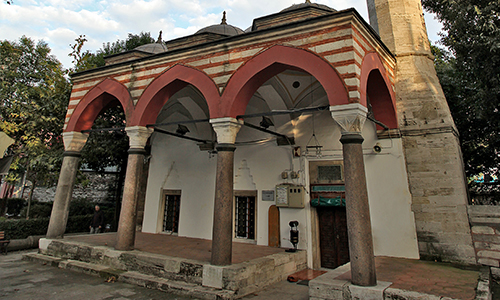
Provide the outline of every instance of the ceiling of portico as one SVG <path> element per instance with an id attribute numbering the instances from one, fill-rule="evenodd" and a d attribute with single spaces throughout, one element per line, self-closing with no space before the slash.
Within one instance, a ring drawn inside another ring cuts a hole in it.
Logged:
<path id="1" fill-rule="evenodd" d="M 286 110 L 324 105 L 328 105 L 328 100 L 325 91 L 316 79 L 312 76 L 306 73 L 294 70 L 287 70 L 273 77 L 261 86 L 250 100 L 246 110 L 245 114 L 251 114 L 267 112 L 275 110 Z M 156 123 L 163 123 L 204 119 L 210 118 L 207 104 L 201 93 L 194 87 L 189 85 L 171 97 L 164 106 L 158 116 Z M 214 140 L 215 136 L 209 123 L 207 122 L 199 122 L 201 123 L 184 124 L 191 131 L 186 135 L 206 140 Z M 273 121 L 274 126 L 268 129 L 279 132 L 280 128 L 284 129 L 291 121 L 300 115 L 276 115 L 268 117 Z M 258 126 L 262 118 L 247 118 L 245 121 Z M 161 126 L 161 128 L 175 133 L 177 125 Z"/>

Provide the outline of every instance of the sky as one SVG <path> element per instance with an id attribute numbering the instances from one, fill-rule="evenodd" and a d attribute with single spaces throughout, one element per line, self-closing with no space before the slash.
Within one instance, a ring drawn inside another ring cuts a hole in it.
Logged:
<path id="1" fill-rule="evenodd" d="M 75 39 L 84 34 L 88 40 L 83 49 L 93 52 L 102 47 L 103 43 L 126 39 L 129 33 L 150 32 L 152 37 L 156 39 L 160 30 L 163 30 L 163 41 L 192 34 L 204 27 L 220 23 L 223 11 L 227 11 L 227 22 L 244 30 L 252 25 L 252 19 L 278 12 L 292 5 L 304 2 L 304 0 L 42 0 L 16 0 L 10 5 L 1 0 L 0 7 L 0 40 L 16 41 L 24 35 L 35 40 L 42 40 L 48 43 L 57 59 L 67 68 L 72 67 L 71 59 L 68 55 L 71 51 L 70 44 L 75 44 Z M 312 0 L 311 2 L 325 5 L 340 10 L 353 7 L 368 21 L 368 14 L 365 0 Z M 431 14 L 425 13 L 426 22 L 430 40 L 434 42 L 439 40 L 438 33 L 442 27 Z"/>

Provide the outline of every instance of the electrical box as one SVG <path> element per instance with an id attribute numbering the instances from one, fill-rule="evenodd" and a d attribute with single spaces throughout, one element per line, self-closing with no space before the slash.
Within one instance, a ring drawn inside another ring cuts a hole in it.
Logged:
<path id="1" fill-rule="evenodd" d="M 285 184 L 281 184 L 276 186 L 276 207 L 299 208 L 304 208 L 304 187 L 300 185 Z"/>

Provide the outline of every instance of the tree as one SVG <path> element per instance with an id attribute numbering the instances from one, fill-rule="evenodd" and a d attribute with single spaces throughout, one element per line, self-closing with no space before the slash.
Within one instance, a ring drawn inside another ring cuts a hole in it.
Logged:
<path id="1" fill-rule="evenodd" d="M 63 146 L 61 135 L 71 89 L 69 82 L 64 78 L 65 73 L 60 62 L 50 54 L 51 50 L 45 42 L 41 41 L 36 43 L 23 35 L 18 42 L 0 41 L 0 129 L 16 141 L 10 148 L 11 154 L 15 156 L 8 178 L 11 182 L 18 179 L 24 172 L 32 183 L 30 199 L 37 183 L 44 182 L 55 182 L 61 165 Z"/>
<path id="2" fill-rule="evenodd" d="M 77 72 L 104 66 L 105 64 L 104 57 L 110 55 L 132 50 L 139 46 L 156 42 L 151 36 L 149 32 L 142 32 L 137 35 L 129 33 L 126 40 L 118 40 L 112 43 L 108 42 L 103 44 L 102 48 L 93 53 L 89 51 L 83 51 L 84 44 L 88 41 L 85 35 L 81 35 L 75 39 L 76 43 L 74 45 L 70 45 L 73 50 L 69 55 L 73 60 L 74 67 L 70 70 L 73 72 Z"/>
<path id="3" fill-rule="evenodd" d="M 113 128 L 114 130 L 92 131 L 82 152 L 82 162 L 91 169 L 99 173 L 105 173 L 107 167 L 116 167 L 118 175 L 117 177 L 115 198 L 116 208 L 120 207 L 121 193 L 125 176 L 128 154 L 129 143 L 128 138 L 124 130 L 125 125 L 125 115 L 123 109 L 118 101 L 111 105 L 98 116 L 93 125 L 93 129 L 106 129 Z M 155 42 L 149 33 L 145 33 L 141 32 L 139 35 L 129 34 L 126 40 L 118 40 L 112 43 L 104 43 L 102 48 L 93 53 L 89 51 L 83 51 L 83 47 L 87 40 L 84 34 L 75 39 L 76 43 L 70 47 L 74 50 L 69 54 L 73 59 L 74 66 L 72 70 L 77 72 L 104 66 L 105 64 L 104 57 L 109 55 L 132 50 L 138 46 Z M 114 228 L 116 228 L 119 213 L 118 209 L 115 212 Z"/>
<path id="4" fill-rule="evenodd" d="M 128 139 L 124 131 L 99 131 L 91 133 L 85 147 L 82 151 L 82 161 L 97 172 L 104 172 L 106 167 L 115 166 L 121 171 L 125 172 L 126 163 L 128 155 Z M 82 71 L 93 68 L 105 66 L 104 57 L 110 55 L 126 51 L 130 51 L 139 46 L 155 42 L 148 31 L 147 33 L 142 32 L 139 35 L 129 34 L 126 40 L 118 40 L 112 43 L 104 43 L 102 48 L 97 50 L 95 54 L 88 51 L 83 52 L 83 47 L 87 40 L 84 34 L 75 39 L 75 45 L 70 45 L 74 51 L 68 55 L 73 57 L 74 71 Z M 93 129 L 108 128 L 125 128 L 125 115 L 118 101 L 114 105 L 102 112 L 94 123 Z"/>
<path id="5" fill-rule="evenodd" d="M 450 52 L 434 48 L 436 56 L 436 68 L 451 111 L 460 134 L 461 144 L 464 157 L 466 173 L 469 178 L 482 173 L 488 175 L 499 175 L 500 149 L 500 2 L 487 0 L 422 0 L 423 6 L 428 10 L 436 14 L 443 25 L 443 30 L 441 42 Z M 470 181 L 470 187 L 473 192 L 479 192 L 487 190 L 499 190 L 499 185 L 479 185 L 474 181 Z"/>

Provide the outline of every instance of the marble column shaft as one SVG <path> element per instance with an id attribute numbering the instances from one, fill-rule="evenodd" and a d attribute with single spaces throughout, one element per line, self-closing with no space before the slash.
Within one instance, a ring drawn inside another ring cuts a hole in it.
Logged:
<path id="1" fill-rule="evenodd" d="M 374 256 L 372 232 L 365 172 L 362 145 L 363 139 L 360 134 L 348 134 L 342 136 L 341 141 L 343 145 L 343 151 L 344 169 L 346 193 L 346 205 L 351 273 L 352 284 L 362 286 L 375 286 L 377 283 Z"/>
<path id="2" fill-rule="evenodd" d="M 124 187 L 122 202 L 115 249 L 120 250 L 134 250 L 135 239 L 137 208 L 137 198 L 139 190 L 140 176 L 142 176 L 144 156 L 145 152 L 135 149 L 131 149 L 129 152 Z"/>
<path id="3" fill-rule="evenodd" d="M 234 145 L 237 134 L 243 123 L 235 118 L 228 117 L 209 120 L 213 128 L 217 135 L 217 166 L 214 208 L 213 233 L 212 237 L 211 262 L 212 265 L 222 266 L 231 264 L 232 256 L 233 222 L 233 198 L 234 152 L 236 148 Z"/>
<path id="4" fill-rule="evenodd" d="M 79 152 L 65 152 L 64 155 L 61 169 L 57 187 L 50 219 L 47 234 L 46 233 L 47 238 L 62 238 L 65 232 L 69 213 L 69 208 L 72 196 L 75 180 L 80 160 L 80 156 Z"/>
<path id="5" fill-rule="evenodd" d="M 211 264 L 221 266 L 230 265 L 232 258 L 232 245 L 233 193 L 234 153 L 235 149 L 234 145 L 220 145 L 217 148 L 218 153 L 217 158 L 216 191 L 215 195 L 213 233 L 212 241 Z"/>
<path id="6" fill-rule="evenodd" d="M 80 160 L 80 152 L 87 141 L 88 135 L 80 132 L 64 132 L 62 135 L 65 148 L 62 165 L 60 173 L 48 228 L 46 236 L 49 238 L 63 238 L 66 228 L 69 212 L 69 208 Z"/>
<path id="7" fill-rule="evenodd" d="M 140 184 L 140 179 L 143 175 L 143 171 L 145 152 L 144 148 L 150 135 L 152 134 L 153 129 L 140 126 L 133 126 L 125 129 L 129 138 L 129 142 L 130 146 L 127 165 L 122 202 L 118 227 L 115 249 L 128 251 L 134 249 L 137 211 L 137 206 Z"/>

